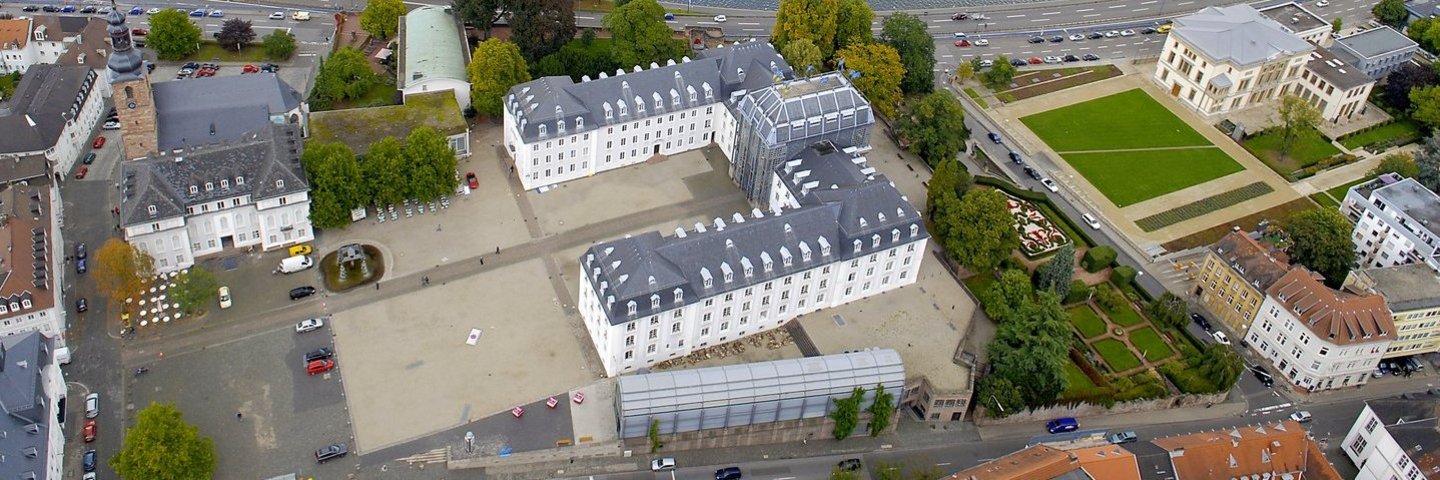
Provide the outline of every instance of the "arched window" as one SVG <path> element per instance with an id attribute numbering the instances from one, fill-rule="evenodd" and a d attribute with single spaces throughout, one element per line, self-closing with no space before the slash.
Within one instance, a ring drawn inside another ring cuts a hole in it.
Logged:
<path id="1" fill-rule="evenodd" d="M 133 99 L 133 87 L 131 86 L 127 86 L 124 88 L 125 94 L 125 98 L 128 100 Z"/>

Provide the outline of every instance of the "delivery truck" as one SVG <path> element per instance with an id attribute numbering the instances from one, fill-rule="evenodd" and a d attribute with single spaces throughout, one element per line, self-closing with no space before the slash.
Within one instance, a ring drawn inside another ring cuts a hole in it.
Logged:
<path id="1" fill-rule="evenodd" d="M 305 270 L 313 266 L 313 261 L 311 257 L 306 255 L 297 255 L 283 259 L 274 273 L 280 273 L 289 274 Z"/>

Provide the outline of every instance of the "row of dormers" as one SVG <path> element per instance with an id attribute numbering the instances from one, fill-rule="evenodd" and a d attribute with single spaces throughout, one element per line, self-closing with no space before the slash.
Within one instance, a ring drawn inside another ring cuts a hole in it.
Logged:
<path id="1" fill-rule="evenodd" d="M 231 183 L 229 179 L 220 179 L 218 183 L 219 187 L 223 190 L 229 190 Z M 204 191 L 208 193 L 214 191 L 216 184 L 215 182 L 204 182 L 203 187 Z M 201 186 L 197 185 L 190 185 L 188 188 L 189 194 L 193 196 L 200 193 Z M 245 178 L 242 176 L 236 176 L 233 183 L 237 186 L 241 186 L 245 185 Z"/>

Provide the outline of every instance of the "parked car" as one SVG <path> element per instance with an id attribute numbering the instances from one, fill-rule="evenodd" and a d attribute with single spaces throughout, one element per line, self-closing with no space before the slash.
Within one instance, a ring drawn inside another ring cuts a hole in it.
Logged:
<path id="1" fill-rule="evenodd" d="M 98 461 L 98 455 L 96 451 L 91 449 L 85 451 L 82 457 L 82 468 L 84 472 L 92 472 L 96 470 Z"/>
<path id="2" fill-rule="evenodd" d="M 1095 217 L 1088 213 L 1082 214 L 1082 219 L 1086 225 L 1095 230 L 1100 230 L 1100 224 Z"/>
<path id="3" fill-rule="evenodd" d="M 1098 39 L 1106 37 L 1103 33 L 1099 32 L 1092 32 L 1087 35 L 1087 38 L 1092 39 Z"/>
<path id="4" fill-rule="evenodd" d="M 1210 332 L 1212 328 L 1211 324 L 1208 321 L 1203 315 L 1196 313 L 1191 313 L 1190 316 L 1193 322 L 1197 324 L 1203 331 Z"/>
<path id="5" fill-rule="evenodd" d="M 76 171 L 74 175 L 74 179 L 84 179 L 88 173 L 88 166 L 82 164 Z"/>
<path id="6" fill-rule="evenodd" d="M 88 250 L 87 245 L 83 242 L 78 242 L 75 246 L 75 250 L 74 254 L 76 259 L 84 259 L 88 257 Z"/>
<path id="7" fill-rule="evenodd" d="M 954 32 L 953 35 L 954 38 L 965 38 L 969 35 L 963 32 Z"/>
<path id="8" fill-rule="evenodd" d="M 134 7 L 128 11 L 129 15 L 140 15 L 143 13 L 143 9 L 139 7 Z"/>
<path id="9" fill-rule="evenodd" d="M 228 286 L 221 286 L 218 290 L 219 305 L 221 309 L 229 309 L 232 305 L 232 300 Z"/>
<path id="10" fill-rule="evenodd" d="M 1099 55 L 1093 54 L 1087 54 L 1083 56 L 1082 55 L 1082 60 L 1089 61 L 1095 61 L 1100 59 Z"/>
<path id="11" fill-rule="evenodd" d="M 310 21 L 310 15 L 308 11 L 296 11 L 291 14 L 291 19 L 295 21 Z"/>
<path id="12" fill-rule="evenodd" d="M 1050 37 L 1049 37 L 1048 41 L 1052 43 L 1059 43 L 1064 41 L 1065 39 L 1066 38 L 1060 35 L 1055 35 Z"/>
<path id="13" fill-rule="evenodd" d="M 323 463 L 327 461 L 343 457 L 348 454 L 348 446 L 344 443 L 337 443 L 318 449 L 315 453 L 317 463 Z"/>
<path id="14" fill-rule="evenodd" d="M 1215 331 L 1210 333 L 1217 343 L 1223 345 L 1230 345 L 1231 343 L 1225 333 L 1220 331 Z"/>
<path id="15" fill-rule="evenodd" d="M 1079 424 L 1075 418 L 1071 417 L 1064 417 L 1050 420 L 1046 426 L 1047 430 L 1052 434 L 1078 430 Z"/>
<path id="16" fill-rule="evenodd" d="M 1249 369 L 1255 377 L 1263 386 L 1268 387 L 1273 386 L 1274 382 L 1273 376 L 1268 371 L 1266 368 L 1260 365 L 1252 365 Z"/>
<path id="17" fill-rule="evenodd" d="M 247 64 L 242 67 L 242 74 L 254 73 L 258 73 L 260 70 L 258 66 L 251 64 Z"/>
<path id="18" fill-rule="evenodd" d="M 984 59 L 979 62 L 979 66 L 982 68 L 987 68 L 992 67 L 994 63 L 993 61 L 988 59 Z"/>
<path id="19" fill-rule="evenodd" d="M 278 73 L 280 68 L 278 65 L 271 63 L 267 63 L 260 66 L 260 71 L 268 73 Z"/>
<path id="20" fill-rule="evenodd" d="M 1111 444 L 1119 444 L 1132 443 L 1138 440 L 1137 434 L 1133 431 L 1125 431 L 1112 434 L 1108 437 Z"/>
<path id="21" fill-rule="evenodd" d="M 149 30 L 142 28 L 132 28 L 131 33 L 136 36 L 145 36 L 149 34 Z"/>
<path id="22" fill-rule="evenodd" d="M 1328 0 L 1321 0 L 1317 2 L 1316 3 L 1316 7 L 1327 7 L 1329 4 Z"/>
<path id="23" fill-rule="evenodd" d="M 665 21 L 673 21 L 675 20 L 675 16 L 673 13 L 667 12 L 664 16 Z"/>
<path id="24" fill-rule="evenodd" d="M 1048 64 L 1055 64 L 1063 62 L 1063 58 L 1059 56 L 1047 56 L 1043 58 L 1044 62 Z"/>
<path id="25" fill-rule="evenodd" d="M 85 297 L 81 297 L 76 300 L 76 309 L 78 313 L 82 313 L 88 311 L 88 302 Z"/>
<path id="26" fill-rule="evenodd" d="M 1023 165 L 1023 160 L 1020 154 L 1011 150 L 1008 154 L 1010 160 L 1017 165 Z"/>
<path id="27" fill-rule="evenodd" d="M 1127 29 L 1122 31 L 1121 30 L 1120 35 L 1123 37 L 1127 37 L 1136 35 L 1136 31 L 1135 31 L 1131 29 Z"/>
<path id="28" fill-rule="evenodd" d="M 1082 34 L 1077 34 L 1079 33 L 1075 34 L 1072 34 L 1067 38 L 1071 41 L 1081 41 L 1085 39 L 1085 36 Z"/>
<path id="29" fill-rule="evenodd" d="M 76 259 L 76 268 L 77 274 L 85 274 L 88 270 L 88 259 Z"/>
<path id="30" fill-rule="evenodd" d="M 315 375 L 329 372 L 335 368 L 335 364 L 334 360 L 328 359 L 318 360 L 307 363 L 306 370 L 308 375 Z"/>
<path id="31" fill-rule="evenodd" d="M 651 465 L 651 471 L 668 471 L 676 469 L 676 460 L 672 457 L 664 457 L 662 458 L 652 460 Z"/>
<path id="32" fill-rule="evenodd" d="M 27 5 L 21 9 L 24 12 L 35 12 L 40 10 L 40 6 L 31 5 Z"/>
<path id="33" fill-rule="evenodd" d="M 309 244 L 299 244 L 289 247 L 288 252 L 291 257 L 309 255 L 313 252 L 313 247 Z"/>
<path id="34" fill-rule="evenodd" d="M 296 333 L 306 333 L 320 329 L 324 326 L 324 319 L 319 317 L 314 318 L 310 318 L 297 323 L 295 326 Z M 314 288 L 312 287 L 299 287 L 302 288 Z"/>
<path id="35" fill-rule="evenodd" d="M 51 13 L 58 12 L 59 8 L 55 6 L 51 5 L 46 5 L 42 7 L 43 12 Z"/>
<path id="36" fill-rule="evenodd" d="M 715 480 L 737 480 L 742 478 L 741 468 L 733 466 L 719 469 L 715 472 Z"/>
<path id="37" fill-rule="evenodd" d="M 76 7 L 67 5 L 62 7 L 61 6 L 60 12 L 63 13 L 72 13 L 76 12 Z"/>
<path id="38" fill-rule="evenodd" d="M 224 12 L 221 10 L 214 10 L 210 12 L 209 12 L 208 16 L 214 18 L 221 18 L 225 16 Z"/>
<path id="39" fill-rule="evenodd" d="M 1160 33 L 1169 33 L 1172 27 L 1170 24 L 1164 24 L 1166 25 L 1161 25 L 1157 27 L 1156 28 L 1157 32 Z"/>
<path id="40" fill-rule="evenodd" d="M 1156 29 L 1152 27 L 1147 27 L 1140 30 L 1139 33 L 1143 35 L 1148 35 L 1152 34 L 1157 33 Z"/>
<path id="41" fill-rule="evenodd" d="M 96 13 L 97 9 L 95 6 L 86 6 L 81 8 L 80 13 L 91 14 Z"/>
<path id="42" fill-rule="evenodd" d="M 97 426 L 96 420 L 91 419 L 86 421 L 83 426 L 82 431 L 83 441 L 86 443 L 90 443 L 95 441 L 97 434 L 98 427 Z"/>
<path id="43" fill-rule="evenodd" d="M 1036 65 L 1043 64 L 1044 62 L 1043 58 L 1037 57 L 1032 57 L 1027 60 L 1029 64 Z"/>
<path id="44" fill-rule="evenodd" d="M 467 184 L 471 190 L 475 190 L 479 188 L 478 178 L 474 172 L 468 172 L 466 176 L 466 180 Z"/>
<path id="45" fill-rule="evenodd" d="M 304 355 L 305 364 L 318 360 L 328 359 L 334 356 L 333 350 L 327 347 L 325 347 L 309 352 Z"/>
<path id="46" fill-rule="evenodd" d="M 993 132 L 988 132 L 987 137 L 995 144 L 1001 144 L 1002 140 L 1001 136 L 997 133 Z"/>
<path id="47" fill-rule="evenodd" d="M 152 15 L 160 12 L 161 9 L 157 7 L 152 7 L 146 11 L 147 16 L 148 15 Z"/>
<path id="48" fill-rule="evenodd" d="M 206 15 L 206 11 L 203 9 L 196 9 L 189 12 L 189 17 L 203 17 Z"/>
<path id="49" fill-rule="evenodd" d="M 1052 180 L 1048 178 L 1041 178 L 1040 183 L 1053 193 L 1058 193 L 1059 191 L 1058 185 Z"/>
<path id="50" fill-rule="evenodd" d="M 1080 57 L 1077 56 L 1072 54 L 1068 54 L 1063 57 L 1064 62 L 1076 62 L 1080 61 Z"/>
<path id="51" fill-rule="evenodd" d="M 303 286 L 301 287 L 297 287 L 289 291 L 289 297 L 292 301 L 301 299 L 313 295 L 317 290 L 312 286 Z"/>
<path id="52" fill-rule="evenodd" d="M 964 40 L 961 40 L 954 42 L 953 46 L 958 47 L 970 47 L 971 45 L 970 41 Z"/>
<path id="53" fill-rule="evenodd" d="M 848 472 L 857 471 L 862 468 L 862 461 L 858 458 L 851 458 L 840 461 L 837 465 L 838 470 Z"/>
<path id="54" fill-rule="evenodd" d="M 282 20 L 286 17 L 283 11 L 277 11 L 270 14 L 267 18 L 274 20 Z"/>
<path id="55" fill-rule="evenodd" d="M 1011 59 L 1010 62 L 1013 66 L 1020 67 L 1028 65 L 1027 60 L 1015 58 L 1017 59 Z"/>
<path id="56" fill-rule="evenodd" d="M 951 17 L 952 21 L 964 20 L 969 18 L 969 14 L 965 13 L 954 13 Z"/>
<path id="57" fill-rule="evenodd" d="M 92 142 L 92 149 L 100 149 L 105 145 L 106 141 L 105 137 L 96 137 Z"/>
<path id="58" fill-rule="evenodd" d="M 1299 423 L 1307 423 L 1313 419 L 1312 413 L 1303 410 L 1292 413 L 1289 418 Z"/>
<path id="59" fill-rule="evenodd" d="M 1105 32 L 1104 36 L 1107 38 L 1115 38 L 1120 36 L 1120 32 L 1118 31 L 1113 30 L 1111 31 Z"/>
<path id="60" fill-rule="evenodd" d="M 85 418 L 90 419 L 96 418 L 98 416 L 100 405 L 100 394 L 96 393 L 90 393 L 85 398 Z"/>

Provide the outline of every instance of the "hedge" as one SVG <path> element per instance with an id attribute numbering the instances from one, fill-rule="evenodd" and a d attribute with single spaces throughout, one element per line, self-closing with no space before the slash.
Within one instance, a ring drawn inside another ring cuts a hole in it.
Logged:
<path id="1" fill-rule="evenodd" d="M 1087 272 L 1094 273 L 1109 267 L 1115 262 L 1117 255 L 1114 249 L 1108 246 L 1102 245 L 1088 249 L 1082 259 L 1081 263 L 1083 267 Z"/>

